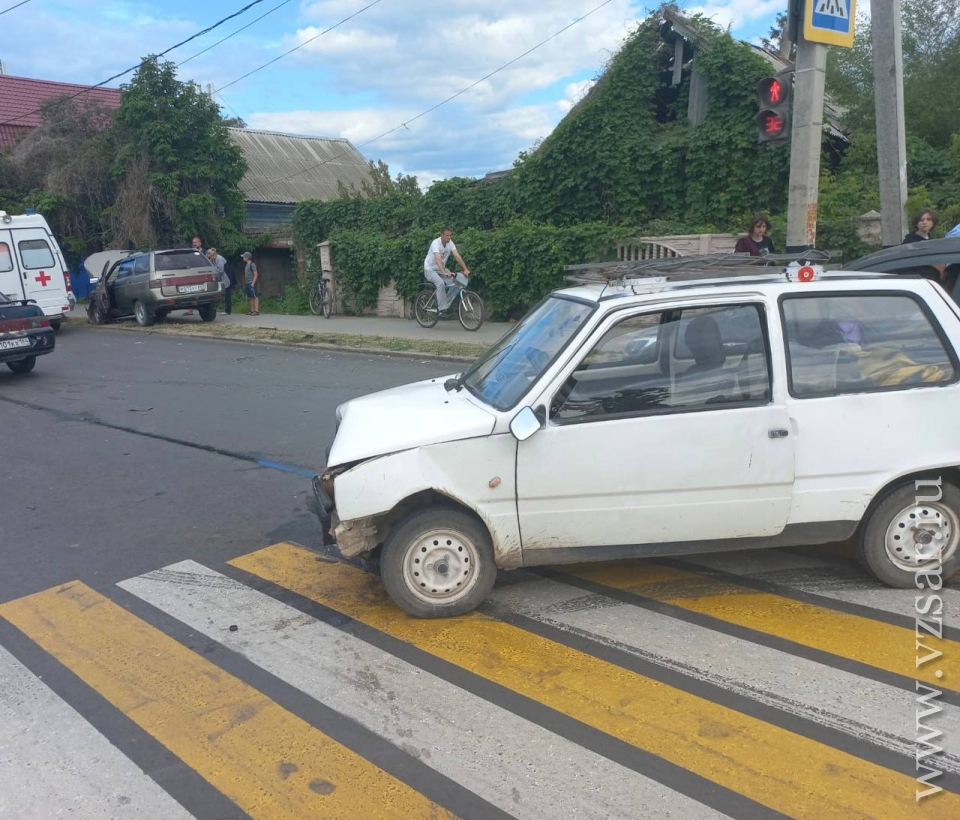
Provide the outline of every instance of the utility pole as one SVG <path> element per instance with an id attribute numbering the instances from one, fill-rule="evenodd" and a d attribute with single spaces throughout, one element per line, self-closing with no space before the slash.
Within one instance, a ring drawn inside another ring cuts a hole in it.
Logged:
<path id="1" fill-rule="evenodd" d="M 905 210 L 907 194 L 901 19 L 900 3 L 889 0 L 871 0 L 871 24 L 872 28 L 878 162 L 881 208 L 881 239 L 883 248 L 898 245 L 908 231 Z"/>
<path id="2" fill-rule="evenodd" d="M 798 253 L 815 247 L 818 210 L 819 176 L 822 141 L 827 45 L 809 41 L 801 30 L 797 36 L 793 106 L 792 135 L 786 252 Z"/>

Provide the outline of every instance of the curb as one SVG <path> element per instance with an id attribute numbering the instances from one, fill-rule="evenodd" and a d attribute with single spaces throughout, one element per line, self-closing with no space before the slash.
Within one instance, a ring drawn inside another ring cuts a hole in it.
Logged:
<path id="1" fill-rule="evenodd" d="M 110 325 L 100 328 L 90 325 L 82 325 L 78 324 L 73 327 L 85 327 L 92 330 L 101 329 L 116 330 L 147 335 L 156 335 L 168 337 L 192 338 L 224 342 L 238 342 L 243 344 L 272 346 L 308 350 L 357 354 L 368 354 L 386 357 L 408 359 L 447 361 L 458 363 L 473 363 L 477 357 L 471 357 L 411 351 L 401 351 L 376 347 L 354 347 L 343 345 L 303 342 L 290 342 L 272 339 L 250 339 L 239 336 L 225 337 L 213 334 L 187 332 L 189 333 L 166 332 L 159 330 L 147 330 L 136 327 L 127 327 L 120 325 Z"/>

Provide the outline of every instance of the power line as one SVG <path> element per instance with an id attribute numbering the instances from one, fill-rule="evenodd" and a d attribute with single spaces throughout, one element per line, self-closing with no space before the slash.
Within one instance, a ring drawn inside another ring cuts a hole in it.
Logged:
<path id="1" fill-rule="evenodd" d="M 150 61 L 164 56 L 170 52 L 212 31 L 230 20 L 240 16 L 251 8 L 265 1 L 263 0 L 254 0 L 237 11 L 233 13 L 158 54 L 154 55 L 123 71 L 93 86 L 83 88 L 82 90 L 68 97 L 67 100 L 72 100 L 136 70 Z M 23 114 L 12 119 L 0 122 L 0 126 L 10 124 L 42 111 L 42 107 Z"/>
<path id="2" fill-rule="evenodd" d="M 0 12 L 0 16 L 16 9 L 32 1 L 30 0 L 22 0 L 22 1 L 1 11 Z"/>
<path id="3" fill-rule="evenodd" d="M 230 110 L 236 117 L 237 119 L 242 121 L 242 118 L 233 107 L 223 96 L 223 95 L 218 92 L 214 92 L 227 106 Z"/>
<path id="4" fill-rule="evenodd" d="M 283 1 L 249 23 L 199 52 L 184 60 L 178 63 L 178 68 L 182 66 L 196 58 L 204 54 L 265 18 L 282 7 L 293 1 L 291 0 L 283 0 Z"/>
<path id="5" fill-rule="evenodd" d="M 535 51 L 606 6 L 614 0 L 605 0 L 581 17 L 576 19 L 569 24 L 516 57 L 448 98 L 393 128 L 355 147 L 359 149 L 370 145 L 397 131 L 411 123 L 429 114 L 471 90 L 483 82 L 504 70 Z M 349 153 L 349 151 L 344 151 L 328 159 L 312 165 L 281 178 L 267 182 L 242 192 L 247 195 L 253 191 L 262 190 L 264 185 L 271 185 L 282 182 L 329 163 Z"/>
<path id="6" fill-rule="evenodd" d="M 376 5 L 383 1 L 381 0 L 375 0 L 352 14 L 293 48 L 253 70 L 230 82 L 218 89 L 218 91 L 224 90 L 257 72 L 263 69 L 305 46 L 327 33 L 335 29 Z"/>

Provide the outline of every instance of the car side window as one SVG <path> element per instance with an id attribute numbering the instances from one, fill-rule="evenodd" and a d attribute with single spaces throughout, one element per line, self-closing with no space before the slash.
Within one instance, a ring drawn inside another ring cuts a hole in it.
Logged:
<path id="1" fill-rule="evenodd" d="M 7 272 L 13 270 L 13 261 L 9 245 L 4 242 L 0 242 L 0 272 Z"/>
<path id="2" fill-rule="evenodd" d="M 52 252 L 46 240 L 42 239 L 35 239 L 33 240 L 22 240 L 18 244 L 21 259 L 25 268 L 33 270 L 53 267 L 55 264 Z"/>
<path id="3" fill-rule="evenodd" d="M 942 334 L 917 300 L 907 294 L 856 293 L 852 294 L 808 295 L 783 297 L 781 304 L 787 347 L 790 394 L 801 399 L 895 388 L 905 389 L 946 384 L 957 380 L 957 364 L 945 344 Z"/>
<path id="4" fill-rule="evenodd" d="M 585 356 L 551 403 L 551 418 L 559 424 L 651 413 L 709 410 L 731 405 L 767 404 L 770 399 L 770 382 L 763 310 L 759 305 L 736 305 L 650 313 L 626 318 L 612 327 Z"/>
<path id="5" fill-rule="evenodd" d="M 133 272 L 134 266 L 134 260 L 125 260 L 119 264 L 116 278 L 119 279 L 127 277 Z"/>
<path id="6" fill-rule="evenodd" d="M 134 264 L 133 272 L 138 274 L 145 273 L 149 273 L 150 267 L 150 256 L 145 254 L 135 259 Z"/>

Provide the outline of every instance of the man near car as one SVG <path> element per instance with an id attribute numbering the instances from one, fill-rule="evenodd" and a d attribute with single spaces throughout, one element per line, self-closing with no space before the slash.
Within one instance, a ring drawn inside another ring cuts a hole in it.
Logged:
<path id="1" fill-rule="evenodd" d="M 452 230 L 445 227 L 440 236 L 432 242 L 424 261 L 424 277 L 436 287 L 438 310 L 442 318 L 450 304 L 451 299 L 445 279 L 453 279 L 464 286 L 468 284 L 469 271 L 466 264 L 452 240 Z M 446 269 L 446 262 L 452 253 L 463 270 L 456 274 Z"/>
<path id="2" fill-rule="evenodd" d="M 209 248 L 206 252 L 207 258 L 214 266 L 219 274 L 224 291 L 225 304 L 224 305 L 224 313 L 229 316 L 232 312 L 232 284 L 226 269 L 226 259 L 219 255 L 216 248 Z"/>
<path id="3" fill-rule="evenodd" d="M 258 269 L 252 258 L 251 252 L 244 252 L 242 256 L 245 262 L 245 291 L 247 296 L 250 300 L 251 309 L 247 315 L 259 316 L 259 300 L 256 287 L 260 277 Z"/>

